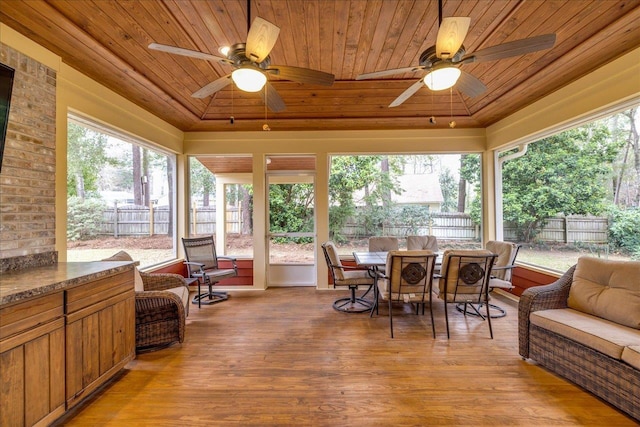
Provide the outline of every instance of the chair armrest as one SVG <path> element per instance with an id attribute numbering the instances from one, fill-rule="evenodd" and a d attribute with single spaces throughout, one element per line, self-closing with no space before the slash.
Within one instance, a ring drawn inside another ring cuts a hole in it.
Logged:
<path id="1" fill-rule="evenodd" d="M 160 319 L 165 319 L 178 318 L 179 322 L 179 339 L 182 343 L 184 339 L 185 323 L 185 309 L 179 296 L 171 292 L 165 291 L 141 291 L 135 292 L 135 313 L 137 325 L 155 322 Z"/>
<path id="2" fill-rule="evenodd" d="M 492 271 L 497 270 L 506 270 L 515 268 L 517 266 L 514 264 L 510 264 L 512 265 L 500 266 L 494 266 L 492 267 Z"/>
<path id="3" fill-rule="evenodd" d="M 331 268 L 333 268 L 345 270 L 364 270 L 364 268 L 363 267 L 353 266 L 335 265 L 331 264 L 328 266 Z"/>
<path id="4" fill-rule="evenodd" d="M 148 273 L 140 272 L 144 288 L 144 291 L 158 291 L 185 286 L 188 290 L 188 287 L 184 277 L 178 274 L 168 273 Z"/>
<path id="5" fill-rule="evenodd" d="M 235 257 L 225 256 L 217 256 L 217 259 L 220 260 L 226 260 L 231 261 L 233 269 L 237 271 L 237 266 L 236 259 Z"/>
<path id="6" fill-rule="evenodd" d="M 570 268 L 556 281 L 548 285 L 532 287 L 525 290 L 520 298 L 518 306 L 519 353 L 524 358 L 528 358 L 529 354 L 529 334 L 530 322 L 529 317 L 531 312 L 542 310 L 551 309 L 566 308 L 568 296 L 576 266 L 575 265 Z"/>

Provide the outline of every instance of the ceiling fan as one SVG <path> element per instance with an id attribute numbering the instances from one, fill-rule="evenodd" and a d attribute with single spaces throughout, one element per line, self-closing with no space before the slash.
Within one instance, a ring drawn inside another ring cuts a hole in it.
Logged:
<path id="1" fill-rule="evenodd" d="M 218 51 L 226 57 L 213 55 L 208 53 L 173 46 L 154 43 L 149 44 L 149 49 L 222 63 L 233 67 L 234 71 L 208 84 L 191 95 L 196 98 L 204 98 L 217 92 L 234 82 L 239 89 L 248 92 L 260 92 L 263 100 L 270 110 L 274 112 L 280 112 L 286 109 L 285 103 L 272 85 L 268 82 L 267 75 L 271 74 L 293 82 L 331 86 L 336 78 L 333 74 L 311 69 L 292 66 L 278 65 L 272 65 L 269 55 L 277 40 L 280 31 L 279 27 L 264 19 L 256 17 L 251 25 L 250 18 L 250 0 L 247 0 L 247 19 L 248 33 L 246 43 L 237 43 L 226 49 L 222 48 Z"/>
<path id="2" fill-rule="evenodd" d="M 389 105 L 389 107 L 399 106 L 425 85 L 432 91 L 448 89 L 454 86 L 468 97 L 475 97 L 485 92 L 487 88 L 478 78 L 460 69 L 460 66 L 469 63 L 490 61 L 507 58 L 550 48 L 555 44 L 556 34 L 547 34 L 514 41 L 482 49 L 468 55 L 462 43 L 467 33 L 470 23 L 470 17 L 452 17 L 442 18 L 442 0 L 438 0 L 439 16 L 439 27 L 435 46 L 430 47 L 420 55 L 418 66 L 407 67 L 362 74 L 356 77 L 356 80 L 370 79 L 416 71 L 427 70 L 427 74 L 408 88 Z"/>

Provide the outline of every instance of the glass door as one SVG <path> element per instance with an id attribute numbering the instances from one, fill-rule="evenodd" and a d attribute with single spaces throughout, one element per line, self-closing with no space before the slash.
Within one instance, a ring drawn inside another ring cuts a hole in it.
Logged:
<path id="1" fill-rule="evenodd" d="M 281 171 L 268 171 L 267 176 L 268 195 L 267 234 L 267 285 L 272 286 L 316 286 L 315 231 L 315 194 L 314 175 L 313 171 Z"/>

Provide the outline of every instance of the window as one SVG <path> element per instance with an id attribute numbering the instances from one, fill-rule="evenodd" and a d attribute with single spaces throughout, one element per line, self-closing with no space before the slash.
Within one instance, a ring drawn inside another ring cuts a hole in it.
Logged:
<path id="1" fill-rule="evenodd" d="M 252 156 L 198 156 L 189 158 L 190 196 L 189 235 L 193 237 L 208 235 L 213 235 L 220 255 L 230 255 L 243 258 L 253 258 L 253 196 L 252 173 Z M 220 239 L 216 236 L 220 233 L 224 234 Z M 218 213 L 218 209 L 223 209 L 222 213 Z"/>
<path id="2" fill-rule="evenodd" d="M 640 258 L 640 150 L 638 139 L 639 109 L 634 108 L 564 131 L 529 144 L 524 155 L 505 161 L 514 149 L 500 154 L 502 166 L 502 210 L 504 239 L 520 243 L 519 261 L 562 272 L 566 271 L 581 255 L 624 260 Z"/>
<path id="3" fill-rule="evenodd" d="M 70 116 L 68 122 L 67 185 L 67 261 L 93 261 L 106 258 L 121 250 L 128 252 L 142 267 L 149 266 L 176 258 L 175 156 L 156 149 L 144 142 L 76 116 Z"/>
<path id="4" fill-rule="evenodd" d="M 406 249 L 406 235 L 435 235 L 438 239 L 439 249 L 456 248 L 480 248 L 481 240 L 480 156 L 476 154 L 458 155 L 387 155 L 365 156 L 337 155 L 332 157 L 329 184 L 330 205 L 329 212 L 330 238 L 337 242 L 341 254 L 348 255 L 357 250 L 367 250 L 369 236 L 394 236 L 399 238 L 399 246 Z"/>

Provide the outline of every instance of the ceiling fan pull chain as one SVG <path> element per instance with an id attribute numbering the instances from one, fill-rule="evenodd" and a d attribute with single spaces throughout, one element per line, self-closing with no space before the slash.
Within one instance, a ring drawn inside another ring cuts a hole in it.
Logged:
<path id="1" fill-rule="evenodd" d="M 456 124 L 456 123 L 453 119 L 453 106 L 452 108 L 453 102 L 453 87 L 451 87 L 450 90 L 450 116 L 451 120 L 449 123 L 449 127 L 451 128 L 455 128 Z"/>
<path id="2" fill-rule="evenodd" d="M 232 83 L 231 88 L 231 109 L 230 124 L 233 125 L 235 120 L 234 117 L 234 86 Z"/>
<path id="3" fill-rule="evenodd" d="M 269 131 L 271 130 L 267 122 L 267 109 L 268 99 L 268 95 L 267 91 L 268 85 L 266 85 L 264 86 L 265 94 L 265 103 L 264 101 L 265 109 L 265 122 L 263 126 L 263 130 L 265 131 Z"/>

